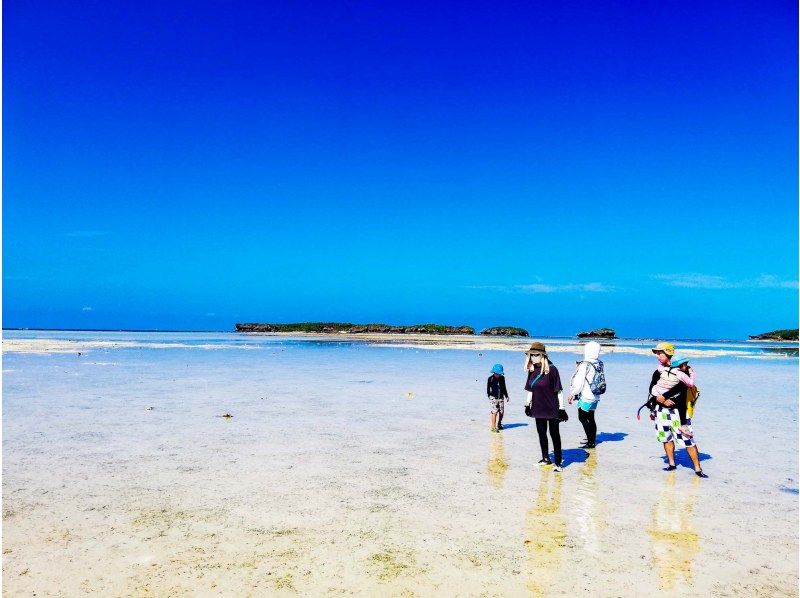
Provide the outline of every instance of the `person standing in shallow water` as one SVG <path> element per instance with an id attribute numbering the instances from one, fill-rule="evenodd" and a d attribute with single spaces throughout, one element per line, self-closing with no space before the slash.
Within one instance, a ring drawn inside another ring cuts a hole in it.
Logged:
<path id="1" fill-rule="evenodd" d="M 663 445 L 668 464 L 666 471 L 676 470 L 675 457 L 675 439 L 679 440 L 683 443 L 692 462 L 697 476 L 703 478 L 708 477 L 702 470 L 691 424 L 692 401 L 687 405 L 688 390 L 696 388 L 694 370 L 688 366 L 688 358 L 678 358 L 673 366 L 672 359 L 676 352 L 672 344 L 663 342 L 658 344 L 652 351 L 657 357 L 659 365 L 652 376 L 650 386 L 650 400 L 655 401 L 654 418 L 657 438 Z"/>
<path id="2" fill-rule="evenodd" d="M 542 458 L 537 465 L 552 465 L 549 455 L 547 432 L 549 428 L 550 436 L 553 442 L 555 466 L 554 471 L 558 472 L 562 470 L 562 453 L 559 426 L 560 422 L 568 420 L 568 415 L 564 409 L 562 384 L 558 370 L 550 361 L 547 355 L 545 345 L 540 342 L 534 342 L 526 353 L 525 368 L 528 373 L 525 389 L 528 393 L 528 399 L 525 408 L 526 415 L 535 418 Z"/>
<path id="3" fill-rule="evenodd" d="M 503 429 L 502 422 L 504 411 L 504 403 L 509 401 L 508 393 L 506 389 L 503 366 L 500 364 L 495 364 L 487 381 L 487 395 L 490 401 L 491 410 L 490 417 L 490 430 L 495 433 Z"/>
<path id="4" fill-rule="evenodd" d="M 580 448 L 595 448 L 597 428 L 595 417 L 596 410 L 600 397 L 600 393 L 605 391 L 604 384 L 596 395 L 592 388 L 592 381 L 596 378 L 598 373 L 603 373 L 603 363 L 599 360 L 600 344 L 595 341 L 589 341 L 584 347 L 584 359 L 578 362 L 576 370 L 571 380 L 568 403 L 572 404 L 574 400 L 578 399 L 578 416 L 586 434 L 586 443 Z"/>

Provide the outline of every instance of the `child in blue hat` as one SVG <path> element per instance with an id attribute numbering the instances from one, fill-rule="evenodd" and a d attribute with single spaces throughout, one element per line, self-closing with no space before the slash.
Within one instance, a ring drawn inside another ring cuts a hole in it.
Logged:
<path id="1" fill-rule="evenodd" d="M 506 389 L 503 366 L 500 364 L 496 364 L 492 367 L 491 374 L 487 381 L 487 394 L 491 405 L 490 428 L 493 433 L 503 429 L 502 424 L 502 420 L 504 412 L 504 403 L 509 401 L 508 393 Z"/>

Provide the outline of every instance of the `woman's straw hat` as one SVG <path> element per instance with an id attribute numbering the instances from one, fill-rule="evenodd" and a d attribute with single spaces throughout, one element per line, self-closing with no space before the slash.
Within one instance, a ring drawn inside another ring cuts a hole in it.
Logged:
<path id="1" fill-rule="evenodd" d="M 539 353 L 546 354 L 546 348 L 544 344 L 540 342 L 536 341 L 531 344 L 530 349 L 525 353 L 529 355 L 533 353 Z"/>

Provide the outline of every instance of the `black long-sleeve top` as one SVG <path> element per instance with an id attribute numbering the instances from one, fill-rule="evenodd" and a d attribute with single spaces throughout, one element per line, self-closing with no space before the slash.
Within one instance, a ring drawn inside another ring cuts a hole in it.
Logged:
<path id="1" fill-rule="evenodd" d="M 487 381 L 487 394 L 489 397 L 502 398 L 508 398 L 508 394 L 506 388 L 504 376 L 492 374 Z"/>

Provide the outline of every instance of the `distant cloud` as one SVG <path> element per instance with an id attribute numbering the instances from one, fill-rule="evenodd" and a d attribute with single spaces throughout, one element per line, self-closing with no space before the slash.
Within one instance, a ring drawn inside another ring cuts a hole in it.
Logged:
<path id="1" fill-rule="evenodd" d="M 208 317 L 212 317 L 216 316 L 216 313 L 214 312 L 210 312 L 206 313 L 207 318 Z"/>
<path id="2" fill-rule="evenodd" d="M 762 275 L 754 281 L 755 285 L 759 288 L 779 288 L 798 289 L 798 281 L 780 280 L 775 276 L 771 275 Z"/>
<path id="3" fill-rule="evenodd" d="M 751 279 L 731 280 L 721 276 L 695 273 L 660 274 L 652 277 L 663 282 L 669 286 L 688 288 L 715 289 L 798 289 L 798 281 L 782 280 L 775 276 L 763 274 L 757 278 Z"/>
<path id="4" fill-rule="evenodd" d="M 615 287 L 598 282 L 593 282 L 589 283 L 579 283 L 557 284 L 536 283 L 513 285 L 479 285 L 467 287 L 471 289 L 492 290 L 501 292 L 516 293 L 554 293 L 577 292 L 590 292 L 601 293 L 614 291 Z"/>
<path id="5" fill-rule="evenodd" d="M 66 237 L 71 237 L 86 238 L 103 236 L 110 235 L 112 231 L 100 231 L 87 230 L 83 231 L 71 231 L 64 233 Z"/>
<path id="6" fill-rule="evenodd" d="M 695 273 L 690 273 L 686 274 L 665 274 L 653 276 L 654 278 L 663 282 L 670 286 L 690 288 L 719 289 L 720 288 L 730 288 L 730 284 L 724 277 L 718 276 Z"/>
<path id="7" fill-rule="evenodd" d="M 571 292 L 575 291 L 584 292 L 609 292 L 615 289 L 614 287 L 598 282 L 592 282 L 590 283 L 579 283 L 555 285 L 538 283 L 523 285 L 515 285 L 521 292 L 539 293 L 548 293 Z"/>
<path id="8" fill-rule="evenodd" d="M 84 312 L 88 312 L 93 311 L 93 308 L 90 306 L 84 306 L 81 311 Z"/>

